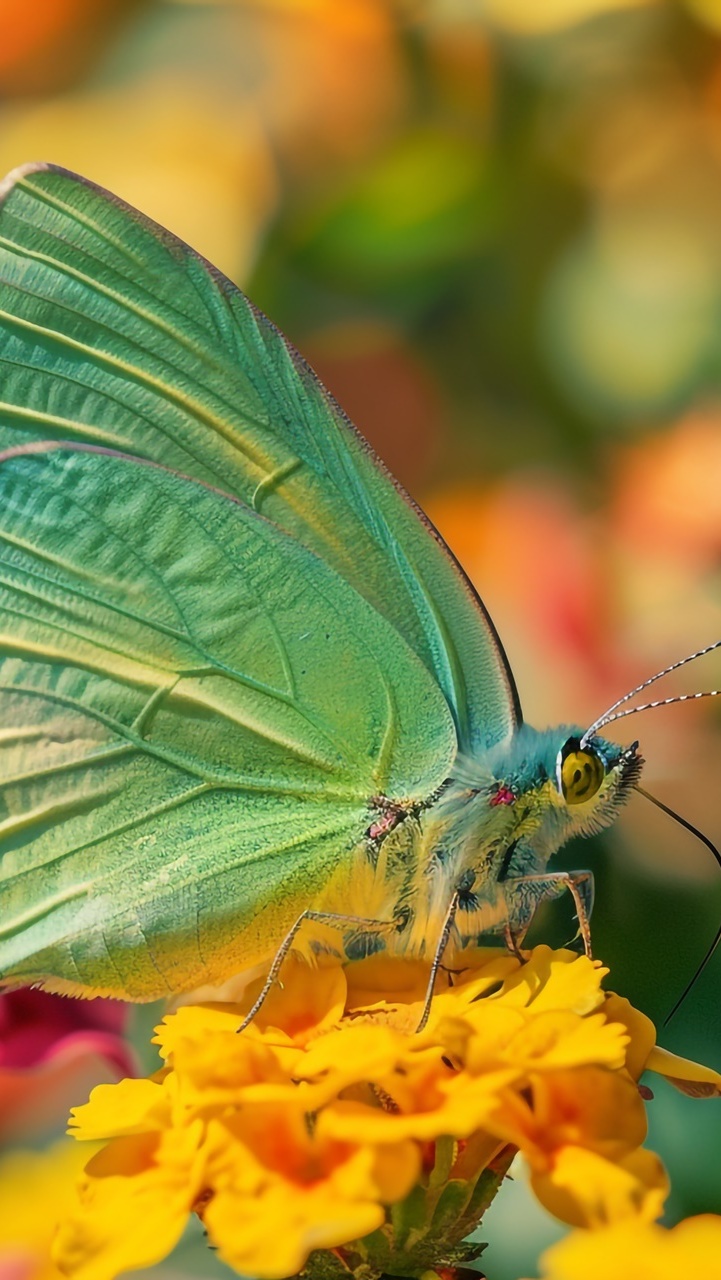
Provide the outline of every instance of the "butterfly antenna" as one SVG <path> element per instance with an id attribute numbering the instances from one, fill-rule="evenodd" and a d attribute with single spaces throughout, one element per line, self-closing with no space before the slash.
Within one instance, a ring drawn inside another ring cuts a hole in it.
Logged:
<path id="1" fill-rule="evenodd" d="M 621 710 L 608 714 L 590 730 L 586 731 L 581 741 L 582 748 L 586 745 L 590 737 L 595 736 L 597 730 L 622 718 L 644 711 L 687 701 L 703 698 L 721 696 L 721 689 L 701 691 L 664 698 Z"/>
<path id="2" fill-rule="evenodd" d="M 616 715 L 617 709 L 661 678 L 697 659 L 721 647 L 721 640 L 718 640 L 674 662 L 647 679 L 618 699 L 586 730 L 580 743 L 583 749 L 600 729 L 623 714 L 630 714 L 634 711 L 646 710 L 659 705 L 667 705 L 672 702 L 681 701 L 700 696 L 716 696 L 718 690 L 703 694 L 685 695 L 675 698 L 648 703 L 641 706 Z"/>
<path id="3" fill-rule="evenodd" d="M 634 789 L 640 794 L 694 835 L 710 850 L 721 868 L 721 853 L 705 834 L 667 805 L 652 795 L 639 785 L 635 784 Z M 711 960 L 721 942 L 721 925 L 720 925 L 701 962 L 663 1022 L 664 1027 L 668 1025 L 683 1003 Z"/>

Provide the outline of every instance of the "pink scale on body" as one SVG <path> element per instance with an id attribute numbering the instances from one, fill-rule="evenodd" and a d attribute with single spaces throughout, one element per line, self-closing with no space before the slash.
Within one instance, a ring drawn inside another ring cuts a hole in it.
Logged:
<path id="1" fill-rule="evenodd" d="M 516 800 L 516 796 L 513 791 L 502 785 L 498 787 L 495 794 L 491 796 L 489 802 L 491 806 L 504 805 L 510 805 L 514 804 Z"/>

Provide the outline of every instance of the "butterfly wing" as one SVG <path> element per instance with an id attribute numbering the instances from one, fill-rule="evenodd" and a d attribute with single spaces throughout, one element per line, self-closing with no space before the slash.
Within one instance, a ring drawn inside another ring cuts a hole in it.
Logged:
<path id="1" fill-rule="evenodd" d="M 51 981 L 54 988 L 150 998 L 219 978 L 272 951 L 290 924 L 350 857 L 370 822 L 369 799 L 378 792 L 421 799 L 445 778 L 456 750 L 452 719 L 438 685 L 396 630 L 324 561 L 249 507 L 157 465 L 61 444 L 6 457 L 0 466 L 0 754 L 0 972 L 5 980 Z"/>
<path id="2" fill-rule="evenodd" d="M 520 720 L 518 698 L 502 648 L 482 604 L 435 531 L 393 481 L 299 355 L 234 286 L 179 240 L 112 196 L 76 176 L 49 166 L 30 166 L 12 173 L 4 185 L 0 218 L 0 448 L 31 439 L 64 439 L 100 445 L 152 460 L 235 495 L 326 561 L 394 626 L 433 675 L 450 706 L 462 752 L 502 741 Z"/>
<path id="3" fill-rule="evenodd" d="M 212 979 L 269 952 L 295 916 L 349 863 L 368 825 L 374 794 L 421 801 L 445 779 L 457 750 L 492 744 L 510 732 L 520 715 L 511 678 L 491 624 L 441 542 L 392 481 L 302 360 L 242 294 L 183 244 L 111 196 L 63 170 L 37 165 L 14 173 L 4 186 L 0 216 L 0 579 L 0 974 L 6 980 L 52 980 L 55 986 L 147 997 Z"/>

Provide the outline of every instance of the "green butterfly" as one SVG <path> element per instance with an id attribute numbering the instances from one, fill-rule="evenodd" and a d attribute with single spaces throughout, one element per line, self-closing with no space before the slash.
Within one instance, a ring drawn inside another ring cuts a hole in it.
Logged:
<path id="1" fill-rule="evenodd" d="M 441 539 L 384 468 L 294 349 L 230 282 L 181 242 L 108 193 L 59 168 L 37 164 L 13 172 L 2 187 L 0 266 L 0 980 L 7 986 L 36 982 L 52 990 L 146 1000 L 192 988 L 313 942 L 309 916 L 333 926 L 346 956 L 373 946 L 438 962 L 491 929 L 519 945 L 538 902 L 570 888 L 587 948 L 592 876 L 547 872 L 548 857 L 572 835 L 608 825 L 640 772 L 637 744 L 625 750 L 579 728 L 537 732 L 523 722 L 512 674 L 488 613 Z"/>

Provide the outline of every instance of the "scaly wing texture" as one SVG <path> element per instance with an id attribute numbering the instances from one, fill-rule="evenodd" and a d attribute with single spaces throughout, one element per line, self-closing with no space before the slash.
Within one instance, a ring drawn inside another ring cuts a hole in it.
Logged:
<path id="1" fill-rule="evenodd" d="M 368 801 L 377 792 L 420 799 L 447 775 L 456 747 L 453 721 L 438 685 L 395 629 L 327 564 L 248 506 L 156 465 L 61 444 L 5 458 L 0 465 L 0 789 L 0 973 L 5 980 L 47 981 L 57 987 L 150 998 L 220 977 L 274 950 L 287 927 L 360 842 L 369 820 Z"/>
<path id="2" fill-rule="evenodd" d="M 3 189 L 0 234 L 0 449 L 30 439 L 66 439 L 103 445 L 158 462 L 237 495 L 331 565 L 395 627 L 435 677 L 452 711 L 462 752 L 501 741 L 520 719 L 520 708 L 505 657 L 486 612 L 444 546 L 397 487 L 297 353 L 235 287 L 177 239 L 107 193 L 65 171 L 33 165 L 11 175 Z"/>

